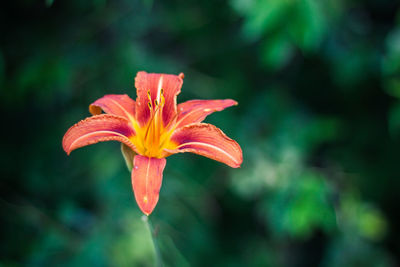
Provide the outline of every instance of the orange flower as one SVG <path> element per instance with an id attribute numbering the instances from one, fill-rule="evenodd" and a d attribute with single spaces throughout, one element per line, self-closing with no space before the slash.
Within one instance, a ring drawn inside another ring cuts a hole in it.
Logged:
<path id="1" fill-rule="evenodd" d="M 216 111 L 220 111 L 233 105 L 237 105 L 236 101 L 230 99 L 222 100 L 192 100 L 177 105 L 176 97 L 180 92 L 183 82 L 184 75 L 150 74 L 142 71 L 138 73 L 135 79 L 135 85 L 137 89 L 137 97 L 136 102 L 126 95 L 106 95 L 89 106 L 89 111 L 93 116 L 79 122 L 71 127 L 66 133 L 63 139 L 63 147 L 68 155 L 75 149 L 102 141 L 110 141 L 115 140 L 122 143 L 122 150 L 127 163 L 133 166 L 131 174 L 133 190 L 137 202 L 142 212 L 148 215 L 152 212 L 158 202 L 164 168 L 166 164 L 166 157 L 176 153 L 189 152 L 198 154 L 226 164 L 234 168 L 240 167 L 242 160 L 242 152 L 240 146 L 233 140 L 228 137 L 219 129 L 211 124 L 201 123 L 206 116 Z M 107 114 L 101 114 L 103 110 Z"/>

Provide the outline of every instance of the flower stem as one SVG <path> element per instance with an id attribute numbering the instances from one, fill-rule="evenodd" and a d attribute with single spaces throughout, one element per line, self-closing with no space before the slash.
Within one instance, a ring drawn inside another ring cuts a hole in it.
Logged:
<path id="1" fill-rule="evenodd" d="M 154 229 L 148 216 L 144 215 L 143 214 L 142 219 L 150 233 L 155 253 L 155 262 L 157 267 L 163 267 L 163 263 L 161 255 L 157 242 L 155 234 Z"/>

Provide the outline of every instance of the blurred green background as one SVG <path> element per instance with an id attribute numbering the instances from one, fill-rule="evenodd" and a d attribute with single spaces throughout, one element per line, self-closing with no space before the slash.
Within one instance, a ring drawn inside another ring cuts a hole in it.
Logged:
<path id="1" fill-rule="evenodd" d="M 159 203 L 151 217 L 164 266 L 398 266 L 400 262 L 399 172 L 400 128 L 400 7 L 398 0 L 218 0 L 214 1 L 90 0 L 5 1 L 0 9 L 0 41 L 1 183 L 0 266 L 154 266 L 155 258 L 151 240 L 133 196 L 130 178 L 117 142 L 107 142 L 80 149 L 67 156 L 61 148 L 62 135 L 73 124 L 89 115 L 88 105 L 105 94 L 126 93 L 135 98 L 134 78 L 138 70 L 165 73 L 185 73 L 184 87 L 177 100 L 233 98 L 239 105 L 208 117 L 206 121 L 215 124 L 242 146 L 245 161 L 240 169 L 232 169 L 220 163 L 193 154 L 179 154 L 168 158 Z"/>

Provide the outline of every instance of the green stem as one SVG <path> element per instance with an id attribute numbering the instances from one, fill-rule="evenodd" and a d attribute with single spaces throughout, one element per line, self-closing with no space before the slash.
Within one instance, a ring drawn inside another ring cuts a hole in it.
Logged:
<path id="1" fill-rule="evenodd" d="M 163 267 L 163 263 L 161 255 L 157 242 L 156 237 L 154 234 L 154 229 L 148 216 L 144 215 L 143 214 L 142 218 L 148 230 L 149 230 L 153 245 L 155 253 L 156 266 L 159 267 Z"/>

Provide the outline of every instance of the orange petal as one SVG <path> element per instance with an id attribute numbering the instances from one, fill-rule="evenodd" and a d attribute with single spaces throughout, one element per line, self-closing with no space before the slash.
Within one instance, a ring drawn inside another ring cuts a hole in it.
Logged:
<path id="1" fill-rule="evenodd" d="M 191 123 L 201 122 L 210 114 L 216 111 L 221 111 L 226 108 L 237 104 L 237 102 L 233 100 L 229 99 L 223 100 L 193 100 L 187 101 L 178 105 L 178 110 L 179 114 L 177 120 L 177 129 Z"/>
<path id="2" fill-rule="evenodd" d="M 160 103 L 160 96 L 162 90 L 165 100 L 164 106 L 162 112 L 164 125 L 167 125 L 174 117 L 176 113 L 176 97 L 180 92 L 183 82 L 183 75 L 158 74 L 154 73 L 147 73 L 143 71 L 137 73 L 135 80 L 135 87 L 137 88 L 136 113 L 136 117 L 142 127 L 150 119 L 150 111 L 148 105 L 149 99 L 148 92 L 150 93 L 151 103 L 153 110 L 155 107 L 155 99 Z"/>
<path id="3" fill-rule="evenodd" d="M 147 215 L 151 214 L 157 203 L 159 198 L 159 193 L 162 183 L 163 170 L 164 170 L 166 163 L 166 158 L 157 159 L 159 158 L 151 158 L 139 155 L 136 155 L 133 162 L 134 166 L 132 170 L 132 184 L 135 197 L 137 203 L 142 212 Z"/>
<path id="4" fill-rule="evenodd" d="M 125 118 L 131 121 L 135 116 L 135 101 L 131 99 L 128 95 L 124 94 L 125 95 L 114 95 L 110 94 L 103 97 L 97 100 L 89 106 L 89 110 L 92 115 L 97 115 L 101 114 L 101 109 L 108 114 L 113 115 L 120 116 Z"/>
<path id="5" fill-rule="evenodd" d="M 112 115 L 103 114 L 90 117 L 81 121 L 71 127 L 64 136 L 62 144 L 65 151 L 68 154 L 75 149 L 102 141 L 111 141 L 113 140 L 121 142 L 125 144 L 135 151 L 136 148 L 129 139 L 129 138 L 135 135 L 134 129 L 130 126 L 129 121 L 124 118 Z"/>
<path id="6" fill-rule="evenodd" d="M 234 168 L 240 167 L 242 160 L 242 151 L 237 142 L 228 137 L 218 128 L 211 124 L 199 123 L 190 124 L 179 129 L 171 136 L 171 141 L 177 143 L 178 147 L 173 150 L 166 150 L 171 153 L 188 152 L 195 153 L 226 164 Z"/>

